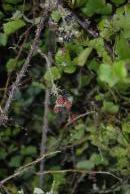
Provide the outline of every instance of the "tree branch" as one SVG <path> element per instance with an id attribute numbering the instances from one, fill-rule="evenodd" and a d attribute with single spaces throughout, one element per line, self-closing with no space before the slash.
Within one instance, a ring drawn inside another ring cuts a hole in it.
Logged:
<path id="1" fill-rule="evenodd" d="M 34 53 L 37 49 L 38 43 L 40 36 L 40 34 L 44 26 L 46 19 L 48 18 L 49 10 L 46 9 L 46 10 L 43 14 L 39 23 L 37 27 L 36 34 L 33 42 L 29 53 L 21 69 L 17 75 L 16 78 L 15 82 L 13 83 L 9 92 L 9 95 L 5 104 L 5 107 L 3 109 L 4 113 L 6 113 L 7 115 L 8 112 L 14 97 L 17 89 L 18 88 L 20 83 L 22 79 L 25 75 L 30 64 L 31 59 Z"/>

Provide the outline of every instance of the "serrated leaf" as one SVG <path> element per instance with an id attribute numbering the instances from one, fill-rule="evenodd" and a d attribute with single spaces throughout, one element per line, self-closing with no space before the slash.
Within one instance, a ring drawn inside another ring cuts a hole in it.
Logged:
<path id="1" fill-rule="evenodd" d="M 24 21 L 20 19 L 15 19 L 17 20 L 10 21 L 4 24 L 3 29 L 5 34 L 9 36 L 10 35 L 14 33 L 18 30 L 25 26 L 26 25 Z"/>

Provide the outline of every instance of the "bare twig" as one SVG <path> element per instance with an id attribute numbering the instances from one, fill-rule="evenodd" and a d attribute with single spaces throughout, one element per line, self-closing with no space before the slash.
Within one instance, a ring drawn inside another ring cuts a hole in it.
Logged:
<path id="1" fill-rule="evenodd" d="M 18 176 L 24 172 L 28 170 L 28 168 L 35 165 L 45 158 L 48 157 L 49 157 L 56 154 L 60 153 L 60 151 L 57 151 L 53 152 L 47 153 L 42 156 L 34 161 L 23 166 L 18 169 L 15 173 L 0 181 L 0 187 L 4 185 L 5 183 L 14 178 Z"/>
<path id="2" fill-rule="evenodd" d="M 121 182 L 122 182 L 122 179 L 114 174 L 110 172 L 104 171 L 92 171 L 94 172 L 90 171 L 77 169 L 66 169 L 64 170 L 50 170 L 42 172 L 42 174 L 55 174 L 66 173 L 70 173 L 68 172 L 73 173 L 78 173 L 85 174 L 83 173 L 92 174 L 92 173 L 99 174 L 107 175 L 111 176 Z M 41 175 L 41 172 L 39 172 L 35 174 L 40 175 Z"/>
<path id="3" fill-rule="evenodd" d="M 49 51 L 47 56 L 45 53 L 42 52 L 42 51 L 39 47 L 38 50 L 37 50 L 40 55 L 46 60 L 46 68 L 48 71 L 50 75 L 50 79 L 52 87 L 51 85 L 51 93 L 55 95 L 56 96 L 58 96 L 59 91 L 59 87 L 58 89 L 56 85 L 54 82 L 53 76 L 51 70 L 52 60 L 50 59 L 51 57 Z"/>
<path id="4" fill-rule="evenodd" d="M 94 112 L 96 111 L 92 111 L 90 112 L 86 112 L 82 114 L 79 115 L 71 121 L 70 121 L 64 126 L 67 127 L 72 124 L 79 119 L 84 117 L 90 114 L 96 113 Z"/>
<path id="5" fill-rule="evenodd" d="M 45 13 L 43 14 L 39 23 L 37 27 L 35 38 L 33 42 L 29 53 L 21 69 L 17 75 L 16 78 L 15 82 L 12 84 L 11 89 L 9 93 L 9 95 L 4 108 L 4 113 L 8 113 L 10 107 L 14 97 L 17 89 L 21 81 L 21 80 L 25 75 L 29 66 L 30 62 L 34 52 L 35 52 L 37 48 L 40 35 L 41 32 L 44 26 L 44 25 L 49 13 L 49 10 L 46 9 Z"/>
<path id="6" fill-rule="evenodd" d="M 49 89 L 46 89 L 45 92 L 44 108 L 43 124 L 42 131 L 41 146 L 40 150 L 41 154 L 40 152 L 41 155 L 45 154 L 46 150 L 47 135 L 48 125 L 48 114 L 49 110 L 50 94 Z M 53 77 L 51 72 L 51 68 L 50 70 L 52 63 L 51 65 L 51 61 L 49 53 L 48 52 L 48 56 L 42 52 L 42 51 L 39 47 L 38 52 L 41 56 L 43 58 L 46 60 L 46 70 L 49 71 L 52 85 L 53 88 L 55 84 L 55 82 L 54 84 Z M 44 170 L 44 168 L 45 160 L 42 160 L 40 164 L 40 172 L 43 172 Z M 40 177 L 40 187 L 42 187 L 44 182 L 44 174 L 41 174 Z"/>
<path id="7" fill-rule="evenodd" d="M 40 150 L 40 155 L 42 155 L 46 153 L 46 148 L 47 138 L 48 122 L 48 118 L 49 106 L 50 98 L 49 91 L 47 88 L 45 92 L 44 108 L 43 124 L 42 131 L 41 145 Z M 45 160 L 43 160 L 45 159 L 41 160 L 40 165 L 40 172 L 43 172 L 44 170 L 44 166 Z M 42 187 L 44 180 L 44 176 L 45 175 L 41 174 L 40 179 L 40 186 Z"/>

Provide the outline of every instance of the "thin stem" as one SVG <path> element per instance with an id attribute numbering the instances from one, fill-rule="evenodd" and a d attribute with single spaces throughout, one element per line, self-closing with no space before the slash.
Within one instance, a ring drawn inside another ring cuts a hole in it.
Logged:
<path id="1" fill-rule="evenodd" d="M 71 121 L 70 121 L 64 126 L 67 127 L 72 124 L 79 119 L 84 117 L 90 114 L 96 113 L 94 112 L 96 111 L 92 111 L 90 112 L 86 112 L 82 114 L 79 115 Z"/>
<path id="2" fill-rule="evenodd" d="M 50 170 L 42 172 L 42 174 L 55 174 L 66 173 L 70 172 L 71 173 L 76 173 L 74 172 L 78 173 L 82 173 L 80 174 L 84 173 L 91 174 L 94 172 L 90 171 L 77 169 L 67 169 L 63 170 Z M 110 172 L 104 171 L 94 171 L 95 174 L 98 174 L 109 175 L 113 177 L 119 181 L 122 182 L 122 179 Z M 35 174 L 40 175 L 41 175 L 41 172 L 39 172 Z"/>
<path id="3" fill-rule="evenodd" d="M 47 153 L 37 159 L 32 162 L 25 165 L 19 168 L 15 173 L 0 181 L 0 187 L 2 187 L 5 183 L 14 178 L 18 176 L 24 172 L 28 170 L 28 168 L 35 165 L 45 158 L 48 157 L 49 157 L 56 154 L 60 153 L 60 151 L 57 151 L 53 152 Z"/>
<path id="4" fill-rule="evenodd" d="M 48 124 L 48 118 L 49 106 L 50 98 L 49 91 L 50 90 L 46 89 L 45 94 L 44 109 L 43 123 L 42 130 L 41 146 L 40 149 L 40 155 L 42 155 L 46 153 L 47 136 Z M 44 170 L 45 163 L 45 159 L 43 159 L 42 161 L 41 159 L 40 166 L 40 172 L 43 172 Z M 42 187 L 44 182 L 44 176 L 45 175 L 41 174 L 40 179 L 40 187 Z"/>
<path id="5" fill-rule="evenodd" d="M 49 52 L 47 56 L 45 53 L 44 54 L 40 48 L 38 48 L 37 52 L 38 50 L 38 52 L 42 57 L 43 58 L 46 60 L 47 70 L 49 71 L 51 84 L 52 86 L 51 90 L 54 95 L 58 96 L 58 89 L 55 83 L 54 82 L 53 76 L 51 70 L 51 57 Z"/>

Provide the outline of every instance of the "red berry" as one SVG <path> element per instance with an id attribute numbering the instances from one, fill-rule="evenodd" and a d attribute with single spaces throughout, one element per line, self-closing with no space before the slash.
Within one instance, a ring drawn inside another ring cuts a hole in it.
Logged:
<path id="1" fill-rule="evenodd" d="M 65 98 L 64 97 L 60 95 L 61 96 L 58 96 L 56 100 L 56 104 L 61 105 L 63 105 L 65 102 Z"/>

